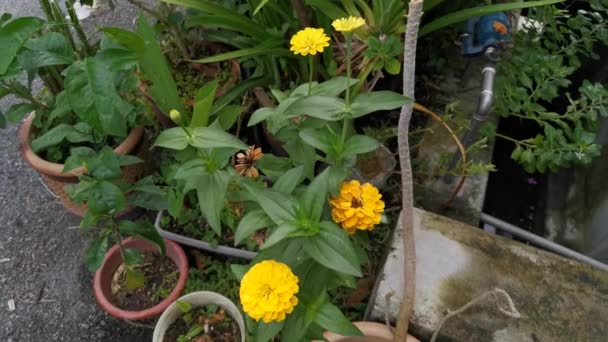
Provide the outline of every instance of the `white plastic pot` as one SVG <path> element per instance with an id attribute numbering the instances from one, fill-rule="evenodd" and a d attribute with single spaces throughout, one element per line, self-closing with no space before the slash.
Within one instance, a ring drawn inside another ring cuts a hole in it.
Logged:
<path id="1" fill-rule="evenodd" d="M 241 337 L 241 342 L 245 342 L 246 336 L 245 322 L 237 306 L 229 299 L 224 296 L 214 292 L 204 291 L 199 291 L 185 295 L 178 299 L 180 301 L 189 303 L 193 309 L 199 308 L 211 304 L 218 305 L 236 322 L 239 328 Z M 182 317 L 183 313 L 174 302 L 163 313 L 156 324 L 153 336 L 153 342 L 163 342 L 165 333 L 174 322 Z"/>

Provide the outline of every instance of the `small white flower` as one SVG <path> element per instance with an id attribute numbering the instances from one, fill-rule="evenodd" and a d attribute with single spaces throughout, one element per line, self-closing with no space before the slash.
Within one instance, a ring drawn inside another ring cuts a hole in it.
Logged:
<path id="1" fill-rule="evenodd" d="M 579 152 L 575 152 L 575 156 L 580 160 L 581 160 L 585 157 L 585 153 Z"/>

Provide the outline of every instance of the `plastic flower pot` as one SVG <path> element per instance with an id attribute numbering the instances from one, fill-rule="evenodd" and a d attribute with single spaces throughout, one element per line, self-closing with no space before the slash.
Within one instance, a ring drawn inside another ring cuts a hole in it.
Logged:
<path id="1" fill-rule="evenodd" d="M 384 324 L 373 322 L 354 322 L 353 324 L 359 328 L 364 336 L 360 337 L 346 337 L 330 332 L 326 332 L 322 335 L 330 342 L 390 342 L 394 341 L 393 332 Z M 419 342 L 419 340 L 409 334 L 406 339 L 406 342 Z"/>
<path id="2" fill-rule="evenodd" d="M 388 179 L 391 175 L 397 164 L 396 159 L 391 151 L 384 145 L 380 145 L 375 151 L 370 154 L 372 160 L 369 159 L 358 157 L 357 163 L 353 169 L 353 177 L 363 183 L 370 183 L 379 189 L 384 188 Z M 371 171 L 369 167 L 373 168 Z"/>
<path id="3" fill-rule="evenodd" d="M 116 271 L 123 261 L 122 260 L 118 245 L 113 246 L 106 254 L 103 263 L 94 276 L 94 294 L 97 302 L 101 307 L 105 311 L 112 316 L 119 319 L 135 321 L 148 319 L 158 317 L 172 303 L 179 297 L 186 285 L 189 267 L 187 258 L 182 248 L 177 244 L 171 241 L 165 239 L 166 256 L 172 260 L 176 266 L 179 272 L 179 277 L 176 286 L 164 300 L 152 307 L 143 310 L 135 311 L 124 310 L 114 305 L 111 299 L 111 285 L 113 276 Z M 155 253 L 159 252 L 157 246 L 150 242 L 132 238 L 128 238 L 122 241 L 124 247 Z"/>
<path id="4" fill-rule="evenodd" d="M 189 237 L 162 229 L 161 224 L 161 220 L 164 214 L 164 211 L 159 211 L 156 218 L 155 223 L 156 230 L 163 238 L 167 239 L 202 250 L 230 257 L 243 258 L 241 259 L 251 260 L 256 257 L 257 253 L 241 249 L 223 245 L 219 245 L 215 246 L 205 241 Z"/>
<path id="5" fill-rule="evenodd" d="M 244 342 L 246 338 L 245 322 L 237 306 L 230 300 L 224 296 L 214 292 L 200 291 L 185 295 L 178 299 L 180 301 L 189 303 L 193 309 L 200 308 L 212 304 L 221 307 L 237 324 L 239 328 L 241 338 L 240 341 Z M 181 317 L 184 313 L 177 307 L 176 303 L 172 303 L 164 312 L 159 319 L 155 327 L 153 335 L 153 342 L 163 342 L 165 333 L 173 323 Z"/>
<path id="6" fill-rule="evenodd" d="M 66 209 L 78 216 L 83 217 L 87 209 L 86 204 L 80 204 L 72 201 L 64 189 L 66 185 L 78 183 L 78 176 L 87 171 L 83 168 L 78 168 L 66 173 L 62 172 L 64 165 L 47 161 L 36 154 L 32 149 L 30 143 L 33 129 L 32 124 L 36 114 L 32 112 L 25 119 L 19 130 L 18 136 L 22 158 L 35 170 L 41 175 L 47 185 L 58 197 Z M 147 152 L 147 148 L 141 146 L 143 141 L 144 129 L 141 125 L 132 129 L 130 133 L 121 144 L 113 150 L 118 154 L 130 154 L 138 149 L 138 156 L 143 159 L 143 154 Z M 123 178 L 128 182 L 133 183 L 144 174 L 144 163 L 122 167 Z"/>

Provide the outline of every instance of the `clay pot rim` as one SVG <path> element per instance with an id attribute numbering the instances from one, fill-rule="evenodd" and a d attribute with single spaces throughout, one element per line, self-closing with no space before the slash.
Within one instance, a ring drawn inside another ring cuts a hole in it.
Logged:
<path id="1" fill-rule="evenodd" d="M 32 149 L 29 141 L 32 131 L 32 124 L 35 117 L 35 112 L 29 113 L 19 129 L 18 137 L 22 158 L 34 169 L 46 175 L 50 176 L 66 178 L 77 177 L 86 172 L 86 168 L 82 167 L 63 173 L 64 164 L 60 164 L 47 161 L 36 154 Z M 123 142 L 113 150 L 118 154 L 125 155 L 132 151 L 137 144 L 142 139 L 144 132 L 144 126 L 138 126 L 133 128 Z"/>
<path id="2" fill-rule="evenodd" d="M 113 255 L 119 253 L 119 246 L 115 245 L 106 253 L 104 260 L 100 268 L 95 272 L 93 285 L 94 293 L 97 302 L 102 309 L 112 316 L 120 319 L 138 321 L 160 316 L 166 308 L 179 298 L 186 285 L 189 268 L 187 256 L 181 247 L 177 243 L 163 238 L 166 248 L 166 256 L 172 260 L 179 270 L 179 277 L 175 287 L 165 299 L 154 306 L 146 309 L 135 311 L 121 309 L 113 304 L 110 298 L 107 298 L 102 291 L 102 278 L 101 271 L 106 265 L 107 260 Z M 147 241 L 130 237 L 122 240 L 124 247 L 133 247 L 132 245 L 136 243 L 143 243 L 152 245 L 152 243 Z M 174 251 L 175 256 L 169 256 L 168 250 Z"/>

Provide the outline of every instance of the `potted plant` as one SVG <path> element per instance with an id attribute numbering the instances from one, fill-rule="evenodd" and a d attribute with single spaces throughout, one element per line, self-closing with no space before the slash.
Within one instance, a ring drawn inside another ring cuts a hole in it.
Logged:
<path id="1" fill-rule="evenodd" d="M 246 341 L 245 323 L 241 313 L 237 306 L 227 298 L 215 292 L 200 291 L 185 295 L 170 305 L 161 316 L 156 324 L 153 336 L 153 342 L 181 342 L 202 340 L 219 341 Z"/>
<path id="2" fill-rule="evenodd" d="M 180 246 L 170 241 L 163 241 L 151 224 L 145 220 L 133 221 L 120 217 L 128 207 L 137 207 L 158 210 L 166 207 L 161 190 L 155 186 L 152 177 L 145 177 L 133 185 L 121 180 L 121 166 L 141 162 L 137 157 L 118 155 L 110 147 L 105 147 L 98 153 L 88 147 L 73 148 L 70 156 L 66 161 L 64 172 L 86 164 L 88 172 L 81 175 L 79 183 L 68 186 L 66 190 L 76 203 L 87 203 L 88 209 L 81 223 L 94 237 L 85 253 L 85 263 L 90 271 L 95 271 L 94 284 L 94 291 L 98 304 L 113 317 L 130 320 L 142 320 L 158 316 L 172 302 L 178 298 L 186 283 L 188 271 L 188 261 Z M 116 244 L 108 251 L 111 240 Z M 124 240 L 125 235 L 132 237 Z"/>
<path id="3" fill-rule="evenodd" d="M 352 120 L 375 111 L 400 107 L 410 100 L 398 94 L 385 91 L 360 94 L 351 100 L 350 89 L 357 81 L 350 78 L 350 66 L 345 77 L 340 77 L 318 84 L 310 80 L 289 93 L 272 90 L 279 101 L 277 108 L 261 108 L 252 115 L 249 125 L 265 121 L 270 129 L 283 135 L 288 158 L 271 157 L 272 162 L 259 163 L 260 170 L 273 182 L 271 186 L 250 178 L 242 177 L 237 179 L 244 201 L 253 205 L 250 224 L 244 225 L 237 235 L 246 236 L 264 227 L 266 237 L 259 253 L 249 266 L 233 265 L 233 269 L 240 280 L 240 300 L 247 319 L 249 336 L 255 341 L 266 341 L 274 336 L 286 341 L 298 341 L 304 339 L 323 339 L 323 332 L 328 331 L 347 336 L 361 336 L 362 332 L 346 318 L 339 308 L 332 303 L 329 291 L 344 286 L 354 286 L 356 277 L 362 276 L 361 264 L 367 259 L 364 250 L 367 231 L 373 230 L 380 222 L 385 207 L 378 189 L 371 184 L 349 179 L 356 157 L 375 150 L 380 145 L 373 138 L 352 133 Z M 322 29 L 305 29 L 292 38 L 292 52 L 320 53 L 330 43 Z M 345 34 L 349 43 L 353 31 L 365 24 L 360 18 L 336 20 L 334 27 Z M 261 220 L 264 225 L 256 225 Z M 338 96 L 344 92 L 344 98 Z M 247 215 L 242 221 L 248 221 Z"/>
<path id="4" fill-rule="evenodd" d="M 133 63 L 120 51 L 104 43 L 92 44 L 82 29 L 73 8 L 72 0 L 67 2 L 69 22 L 65 18 L 57 3 L 41 0 L 41 6 L 47 17 L 47 21 L 33 17 L 10 19 L 10 14 L 2 17 L 4 24 L 0 29 L 3 36 L 12 37 L 6 41 L 6 52 L 0 64 L 0 95 L 12 94 L 25 102 L 13 105 L 5 114 L 10 121 L 17 122 L 29 113 L 19 132 L 20 149 L 23 157 L 42 177 L 70 211 L 81 217 L 87 209 L 70 201 L 64 190 L 65 185 L 76 183 L 78 175 L 84 173 L 85 169 L 76 169 L 67 174 L 62 172 L 71 147 L 86 146 L 98 151 L 105 146 L 112 146 L 120 154 L 134 153 L 140 147 L 144 131 L 142 124 L 142 107 L 134 93 L 135 89 Z M 124 170 L 125 177 L 134 182 L 141 174 L 144 169 L 139 165 Z M 32 79 L 37 76 L 44 82 L 44 90 L 34 95 L 32 88 Z M 78 45 L 73 33 L 78 37 Z"/>
<path id="5" fill-rule="evenodd" d="M 225 241 L 222 246 L 222 238 L 226 236 L 225 227 L 234 233 L 245 209 L 234 188 L 234 179 L 239 176 L 236 169 L 231 166 L 230 159 L 236 154 L 237 161 L 243 158 L 240 173 L 254 176 L 256 153 L 261 154 L 259 150 L 250 147 L 248 153 L 235 154 L 240 150 L 249 148 L 241 140 L 225 131 L 233 124 L 223 125 L 222 115 L 207 127 L 207 117 L 211 108 L 217 82 L 212 82 L 200 91 L 208 101 L 206 107 L 196 106 L 190 120 L 182 118 L 182 114 L 175 110 L 171 112 L 171 117 L 178 126 L 162 131 L 155 142 L 155 146 L 175 151 L 167 156 L 161 168 L 161 174 L 168 185 L 167 196 L 169 206 L 167 212 L 159 212 L 156 222 L 157 231 L 164 237 L 205 250 L 230 256 L 251 259 L 255 256 L 254 252 L 229 247 Z"/>

